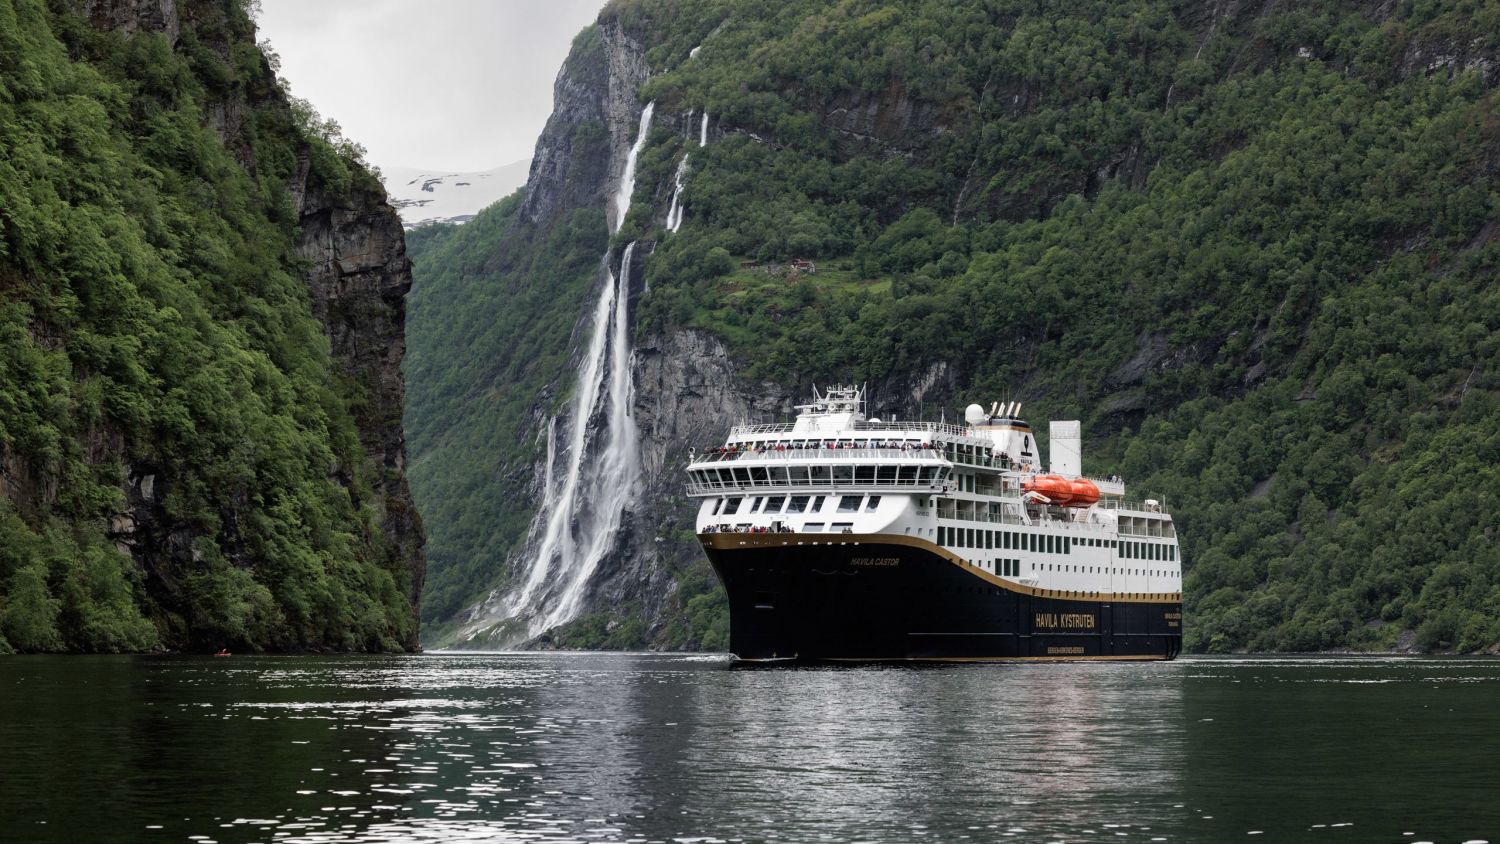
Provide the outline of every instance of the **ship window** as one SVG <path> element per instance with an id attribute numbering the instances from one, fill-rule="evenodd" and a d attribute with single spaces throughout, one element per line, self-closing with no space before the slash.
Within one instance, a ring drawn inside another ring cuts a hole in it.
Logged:
<path id="1" fill-rule="evenodd" d="M 1038 552 L 1038 535 L 1033 533 L 1034 534 L 1029 534 L 1028 545 L 1030 551 L 1034 553 Z"/>
<path id="2" fill-rule="evenodd" d="M 1168 546 L 1168 561 L 1175 561 L 1176 557 L 1176 550 L 1175 546 Z"/>
<path id="3" fill-rule="evenodd" d="M 984 547 L 987 549 L 993 549 L 995 544 L 994 541 L 994 531 L 985 531 L 985 543 Z"/>
<path id="4" fill-rule="evenodd" d="M 714 504 L 711 515 L 717 516 L 723 506 L 724 502 L 724 498 L 715 498 Z"/>
<path id="5" fill-rule="evenodd" d="M 831 532 L 852 532 L 853 523 L 849 523 L 833 523 L 830 528 Z"/>
<path id="6" fill-rule="evenodd" d="M 854 466 L 854 476 L 856 483 L 863 484 L 869 484 L 874 482 L 876 466 L 868 464 Z"/>
<path id="7" fill-rule="evenodd" d="M 843 513 L 858 512 L 861 496 L 841 496 L 838 506 L 837 511 Z"/>
<path id="8" fill-rule="evenodd" d="M 749 483 L 749 474 L 745 468 L 737 467 L 732 469 L 734 483 L 743 485 Z"/>
<path id="9" fill-rule="evenodd" d="M 788 482 L 793 485 L 804 485 L 808 483 L 808 468 L 804 465 L 793 465 L 787 468 L 788 478 Z"/>
<path id="10" fill-rule="evenodd" d="M 898 478 L 900 483 L 907 484 L 915 483 L 918 475 L 918 467 L 914 466 L 900 466 Z"/>
<path id="11" fill-rule="evenodd" d="M 974 548 L 978 547 L 976 541 L 975 530 L 971 528 L 966 530 L 967 547 Z"/>
<path id="12" fill-rule="evenodd" d="M 882 465 L 877 468 L 877 477 L 880 483 L 894 483 L 897 479 L 897 467 L 893 465 Z"/>
<path id="13" fill-rule="evenodd" d="M 809 500 L 808 496 L 792 496 L 787 509 L 787 513 L 801 513 L 805 511 Z"/>
<path id="14" fill-rule="evenodd" d="M 767 473 L 765 467 L 750 467 L 749 471 L 752 482 L 763 483 L 767 481 Z"/>
<path id="15" fill-rule="evenodd" d="M 817 512 L 821 510 L 825 500 L 825 496 L 819 495 L 814 498 L 811 507 L 809 508 L 809 512 Z"/>
<path id="16" fill-rule="evenodd" d="M 785 502 L 785 496 L 775 496 L 767 499 L 762 512 L 774 514 L 780 513 Z"/>
<path id="17" fill-rule="evenodd" d="M 726 505 L 722 511 L 722 515 L 731 515 L 737 512 L 742 499 L 737 497 L 727 499 Z"/>
<path id="18" fill-rule="evenodd" d="M 1043 544 L 1042 553 L 1053 553 L 1053 537 L 1050 535 L 1043 535 Z"/>
<path id="19" fill-rule="evenodd" d="M 825 485 L 829 483 L 830 479 L 830 467 L 823 465 L 812 465 L 808 467 L 812 483 Z"/>
<path id="20" fill-rule="evenodd" d="M 1008 550 L 1012 548 L 1011 540 L 1011 536 L 1010 532 L 1002 532 L 1002 548 Z"/>
<path id="21" fill-rule="evenodd" d="M 808 533 L 822 532 L 824 527 L 824 523 L 805 523 L 803 530 Z"/>
<path id="22" fill-rule="evenodd" d="M 866 512 L 874 512 L 876 511 L 881 500 L 881 496 L 877 495 L 873 495 L 868 498 L 865 508 Z"/>
<path id="23" fill-rule="evenodd" d="M 831 467 L 834 486 L 850 484 L 853 476 L 853 467 L 849 465 L 835 465 Z"/>
<path id="24" fill-rule="evenodd" d="M 783 467 L 772 467 L 768 470 L 770 480 L 773 484 L 782 485 L 786 485 L 789 481 L 787 468 Z"/>

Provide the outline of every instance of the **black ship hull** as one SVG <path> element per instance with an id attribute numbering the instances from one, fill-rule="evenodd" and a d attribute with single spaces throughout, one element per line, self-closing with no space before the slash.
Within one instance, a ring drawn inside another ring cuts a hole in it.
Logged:
<path id="1" fill-rule="evenodd" d="M 1028 587 L 998 578 L 949 554 L 937 545 L 916 538 L 880 535 L 746 534 L 726 533 L 699 537 L 728 594 L 731 616 L 730 651 L 740 660 L 870 661 L 1139 660 L 1175 658 L 1181 647 L 1181 603 L 1179 594 L 1096 595 Z"/>

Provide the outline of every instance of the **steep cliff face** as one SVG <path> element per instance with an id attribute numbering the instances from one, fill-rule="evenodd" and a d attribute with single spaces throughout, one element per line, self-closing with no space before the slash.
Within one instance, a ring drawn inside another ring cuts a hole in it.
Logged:
<path id="1" fill-rule="evenodd" d="M 238 2 L 156 0 L 87 0 L 72 8 L 6 0 L 4 46 L 21 63 L 0 73 L 9 100 L 1 122 L 13 133 L 0 144 L 5 216 L 0 284 L 0 406 L 9 411 L 0 431 L 0 650 L 138 650 L 152 648 L 415 648 L 424 569 L 422 525 L 407 491 L 402 427 L 405 296 L 412 281 L 399 220 L 348 145 L 287 98 L 255 44 L 253 24 Z"/>
<path id="2" fill-rule="evenodd" d="M 633 419 L 641 439 L 639 487 L 577 619 L 531 640 L 536 646 L 721 646 L 722 606 L 691 534 L 692 509 L 679 484 L 688 448 L 714 444 L 732 423 L 784 418 L 811 381 L 867 382 L 879 415 L 903 417 L 1006 396 L 1024 399 L 1037 417 L 1084 419 L 1090 471 L 1119 471 L 1147 493 L 1167 492 L 1184 530 L 1193 649 L 1421 646 L 1473 650 L 1500 640 L 1494 620 L 1466 608 L 1492 599 L 1500 565 L 1490 532 L 1468 521 L 1417 542 L 1394 524 L 1440 519 L 1447 487 L 1421 469 L 1442 452 L 1443 476 L 1478 471 L 1486 502 L 1500 493 L 1489 459 L 1496 413 L 1493 269 L 1500 125 L 1494 121 L 1498 19 L 1471 6 L 1344 2 L 1291 7 L 1270 2 L 1035 4 L 923 2 L 900 8 L 803 0 L 768 10 L 747 0 L 721 0 L 683 16 L 669 3 L 613 3 L 569 58 L 525 194 L 489 212 L 490 230 L 425 232 L 418 260 L 418 300 L 430 279 L 432 321 L 503 312 L 509 329 L 475 347 L 476 331 L 436 337 L 420 356 L 435 376 L 440 354 L 472 349 L 442 389 L 451 396 L 517 395 L 486 408 L 498 425 L 432 423 L 425 397 L 411 411 L 425 435 L 418 459 L 452 468 L 496 442 L 503 456 L 457 484 L 419 483 L 436 508 L 463 495 L 501 500 L 492 517 L 445 536 L 435 575 L 449 591 L 426 619 L 437 642 L 514 643 L 503 617 L 530 520 L 547 487 L 547 431 L 565 403 L 599 283 L 602 215 L 642 104 L 655 104 L 631 207 L 608 261 L 632 241 Z M 541 273 L 549 258 L 575 268 L 568 281 Z M 545 362 L 540 375 L 516 376 L 519 355 Z M 788 273 L 790 258 L 815 259 L 817 274 Z M 538 297 L 489 297 L 493 287 Z M 568 212 L 595 210 L 587 226 Z"/>
<path id="3" fill-rule="evenodd" d="M 423 524 L 412 499 L 406 474 L 406 449 L 402 415 L 405 404 L 405 381 L 400 367 L 405 356 L 406 297 L 413 283 L 401 220 L 379 187 L 367 184 L 336 193 L 325 186 L 293 185 L 301 227 L 293 250 L 311 266 L 306 276 L 314 314 L 324 328 L 340 371 L 357 385 L 364 398 L 351 408 L 363 450 L 375 470 L 368 501 L 357 502 L 372 509 L 385 540 L 383 565 L 404 573 L 414 626 L 418 617 L 425 568 Z M 417 647 L 417 627 L 413 626 L 403 644 L 409 649 Z M 353 496 L 361 491 L 347 483 Z"/>

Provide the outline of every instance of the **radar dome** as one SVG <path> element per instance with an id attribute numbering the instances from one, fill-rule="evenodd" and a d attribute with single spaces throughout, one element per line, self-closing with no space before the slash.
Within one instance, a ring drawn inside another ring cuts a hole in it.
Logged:
<path id="1" fill-rule="evenodd" d="M 982 406 L 978 404 L 971 404 L 966 408 L 965 417 L 968 423 L 972 425 L 982 424 L 987 418 L 986 412 Z"/>

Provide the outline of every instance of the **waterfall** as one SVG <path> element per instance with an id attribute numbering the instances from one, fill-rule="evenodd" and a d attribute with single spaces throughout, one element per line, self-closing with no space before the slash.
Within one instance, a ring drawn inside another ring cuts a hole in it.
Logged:
<path id="1" fill-rule="evenodd" d="M 557 452 L 557 416 L 549 422 L 543 500 L 529 530 L 522 585 L 505 600 L 503 619 L 526 620 L 525 639 L 573 619 L 581 607 L 587 583 L 608 551 L 622 523 L 624 511 L 637 487 L 639 461 L 638 435 L 630 412 L 632 392 L 629 322 L 630 271 L 635 243 L 624 248 L 618 277 L 608 268 L 609 253 L 604 254 L 604 282 L 593 310 L 589 340 L 579 368 L 575 392 L 567 412 L 565 451 Z M 642 111 L 637 136 L 627 156 L 614 199 L 611 234 L 623 227 L 634 189 L 636 161 L 646 141 L 655 105 L 649 102 Z M 561 455 L 566 468 L 559 474 L 554 467 Z M 516 636 L 507 630 L 506 636 L 515 642 Z"/>
<path id="2" fill-rule="evenodd" d="M 674 177 L 674 189 L 667 216 L 665 225 L 668 231 L 675 232 L 679 230 L 682 224 L 685 209 L 680 202 L 680 197 L 687 171 L 689 155 L 685 154 L 677 167 Z M 706 146 L 707 138 L 709 115 L 706 109 L 701 118 L 699 137 L 700 147 Z"/>
<path id="3" fill-rule="evenodd" d="M 611 233 L 617 233 L 623 225 L 635 187 L 635 170 L 638 157 L 645 144 L 654 109 L 654 101 L 647 104 L 642 112 L 637 136 L 628 153 L 621 179 L 614 200 L 616 214 Z"/>
<path id="4" fill-rule="evenodd" d="M 676 169 L 674 177 L 674 189 L 666 220 L 666 227 L 669 231 L 676 232 L 681 226 L 683 219 L 683 209 L 680 203 L 680 195 L 682 190 L 688 162 L 688 156 L 684 155 Z"/>

